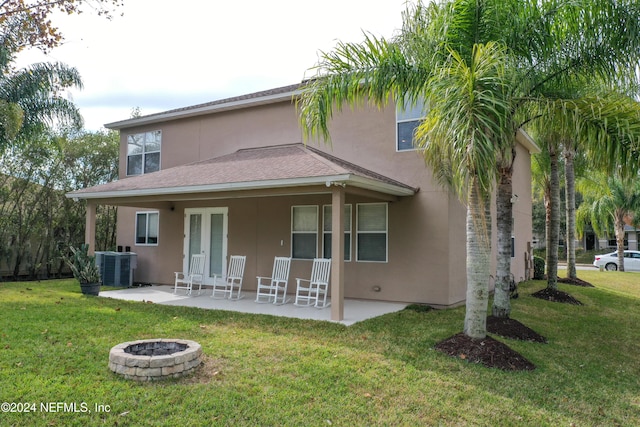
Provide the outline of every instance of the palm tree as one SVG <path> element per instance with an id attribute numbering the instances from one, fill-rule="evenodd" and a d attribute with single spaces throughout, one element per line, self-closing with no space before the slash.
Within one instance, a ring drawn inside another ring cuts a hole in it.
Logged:
<path id="1" fill-rule="evenodd" d="M 638 172 L 638 148 L 635 143 L 640 137 L 640 104 L 628 96 L 606 88 L 589 86 L 581 88 L 586 94 L 575 93 L 575 99 L 563 99 L 549 100 L 540 113 L 543 119 L 533 123 L 550 158 L 551 176 L 558 173 L 559 157 L 564 147 L 565 173 L 565 185 L 567 204 L 567 260 L 573 259 L 573 269 L 568 261 L 567 277 L 575 278 L 575 249 L 570 245 L 575 239 L 575 210 L 575 195 L 573 171 L 573 161 L 579 149 L 582 159 L 594 168 L 604 168 L 611 172 L 618 170 L 632 176 Z M 551 199 L 550 210 L 548 214 L 550 235 L 551 239 L 547 243 L 547 287 L 557 290 L 557 238 L 560 226 L 559 215 L 560 208 L 558 187 L 552 184 L 550 190 Z"/>
<path id="2" fill-rule="evenodd" d="M 575 214 L 570 208 L 575 206 L 575 196 L 573 172 L 573 160 L 580 149 L 583 159 L 593 167 L 606 168 L 612 170 L 620 168 L 627 173 L 634 174 L 637 170 L 637 148 L 634 142 L 640 138 L 640 104 L 628 96 L 611 91 L 603 91 L 599 87 L 600 95 L 590 87 L 583 87 L 584 95 L 577 91 L 573 93 L 573 99 L 556 97 L 555 101 L 552 94 L 546 95 L 547 103 L 538 102 L 539 118 L 530 123 L 530 129 L 536 136 L 544 151 L 535 158 L 548 164 L 549 178 L 545 192 L 545 200 L 547 212 L 547 287 L 557 291 L 557 258 L 560 223 L 560 188 L 559 184 L 560 156 L 565 158 L 565 185 L 567 204 L 567 246 L 575 240 Z M 568 259 L 573 253 L 574 273 L 568 272 L 568 277 L 575 277 L 575 248 L 568 247 Z M 626 159 L 624 169 L 620 159 Z"/>
<path id="3" fill-rule="evenodd" d="M 477 23 L 477 4 L 468 0 L 423 6 L 421 2 L 404 12 L 402 32 L 391 43 L 367 34 L 362 45 L 339 43 L 334 52 L 322 55 L 317 77 L 309 82 L 298 101 L 302 127 L 306 135 L 329 139 L 328 125 L 334 106 L 339 110 L 345 105 L 357 105 L 365 100 L 381 105 L 386 105 L 393 96 L 399 104 L 424 99 L 429 108 L 426 117 L 416 132 L 416 139 L 434 173 L 448 182 L 467 206 L 467 308 L 463 333 L 472 338 L 485 338 L 489 288 L 490 229 L 489 196 L 494 184 L 497 153 L 512 136 L 509 118 L 508 82 L 514 81 L 504 45 L 496 42 L 476 43 L 476 35 L 469 29 Z M 493 4 L 496 13 L 484 16 L 483 30 L 498 28 L 503 11 L 498 4 Z M 486 22 L 493 17 L 497 22 Z"/>
<path id="4" fill-rule="evenodd" d="M 82 117 L 73 102 L 61 96 L 64 90 L 71 87 L 82 88 L 81 77 L 76 69 L 60 63 L 37 63 L 23 69 L 16 70 L 12 69 L 13 53 L 11 39 L 4 35 L 0 34 L 0 153 L 17 138 L 24 140 L 56 124 L 81 127 L 82 123 Z"/>
<path id="5" fill-rule="evenodd" d="M 625 175 L 635 175 L 638 168 L 638 162 L 628 159 L 637 159 L 637 153 L 638 147 L 631 141 L 637 141 L 640 136 L 640 104 L 630 96 L 600 87 L 595 87 L 595 94 L 589 95 L 587 100 L 582 98 L 575 109 L 580 113 L 581 125 L 575 131 L 574 138 L 566 141 L 564 147 L 566 203 L 566 214 L 567 278 L 577 278 L 575 250 L 576 222 L 575 177 L 576 160 L 580 163 L 589 162 L 587 149 L 592 153 L 608 152 L 609 156 L 594 158 L 592 162 L 593 166 L 607 168 L 610 172 L 623 167 Z M 588 91 L 593 92 L 593 88 L 589 86 Z"/>
<path id="6" fill-rule="evenodd" d="M 529 129 L 543 151 L 534 157 L 536 176 L 542 186 L 544 196 L 546 232 L 545 238 L 546 242 L 546 257 L 547 287 L 552 289 L 557 290 L 558 249 L 560 233 L 560 159 L 561 143 L 564 136 L 558 132 L 568 129 L 557 122 L 555 126 L 549 126 L 549 114 L 544 121 L 538 120 L 531 123 Z M 556 120 L 562 121 L 567 117 L 561 113 L 556 116 Z"/>
<path id="7" fill-rule="evenodd" d="M 510 280 L 511 178 L 516 132 L 530 117 L 522 115 L 528 104 L 546 89 L 547 85 L 573 81 L 574 77 L 607 72 L 630 61 L 627 56 L 617 60 L 616 49 L 640 46 L 638 10 L 620 2 L 613 4 L 605 0 L 586 0 L 564 3 L 545 1 L 450 0 L 425 6 L 419 2 L 405 10 L 401 32 L 390 41 L 366 35 L 362 44 L 339 43 L 333 52 L 323 53 L 316 69 L 317 75 L 308 83 L 298 103 L 303 131 L 308 136 L 329 139 L 328 123 L 335 108 L 339 110 L 345 105 L 356 106 L 367 100 L 380 106 L 387 104 L 393 96 L 398 103 L 415 103 L 420 99 L 426 100 L 425 118 L 419 126 L 416 135 L 419 144 L 425 147 L 425 157 L 436 174 L 449 182 L 468 207 L 468 223 L 475 227 L 470 231 L 488 235 L 487 216 L 480 217 L 485 199 L 497 178 L 504 197 L 498 196 L 499 233 L 510 235 L 508 239 L 501 239 L 500 258 L 495 300 L 504 305 L 493 310 L 508 317 L 510 310 L 508 295 Z M 474 338 L 484 337 L 482 313 L 486 314 L 488 276 L 482 268 L 477 275 L 471 274 L 469 266 L 467 310 L 465 333 Z M 474 249 L 468 237 L 468 266 L 475 264 L 473 249 L 488 250 L 488 245 Z M 629 33 L 635 37 L 618 37 L 619 20 L 628 24 L 620 33 Z M 485 310 L 470 309 L 485 304 Z M 497 177 L 497 169 L 504 175 Z"/>
<path id="8" fill-rule="evenodd" d="M 616 240 L 619 270 L 624 272 L 624 239 L 625 233 L 624 228 L 626 221 L 633 220 L 637 222 L 640 217 L 640 183 L 637 174 L 635 178 L 623 178 L 618 175 L 609 176 L 601 174 L 592 179 L 582 179 L 579 186 L 585 198 L 578 211 L 578 230 L 581 235 L 586 223 L 590 222 L 597 235 L 604 235 L 613 228 Z"/>
<path id="9" fill-rule="evenodd" d="M 640 11 L 636 2 L 613 2 L 606 0 L 586 0 L 559 4 L 554 2 L 540 2 L 539 7 L 523 8 L 527 15 L 525 30 L 518 28 L 518 19 L 506 21 L 515 23 L 513 31 L 518 35 L 508 37 L 507 42 L 523 72 L 521 84 L 515 88 L 513 117 L 519 120 L 512 128 L 517 129 L 539 116 L 536 111 L 552 106 L 565 108 L 562 99 L 570 103 L 576 96 L 565 88 L 582 88 L 595 78 L 606 84 L 629 84 L 636 81 L 636 65 L 640 59 Z M 510 255 L 511 210 L 511 181 L 515 142 L 515 138 L 511 147 L 501 155 L 498 172 L 497 207 L 498 260 L 496 275 L 496 289 L 493 311 L 494 316 L 508 317 L 510 312 L 508 293 L 510 276 L 506 257 Z M 543 141 L 543 145 L 552 148 L 551 159 L 556 161 L 563 145 L 557 146 L 550 141 Z M 567 149 L 564 153 L 569 156 L 569 191 L 572 189 L 572 149 Z M 554 253 L 546 266 L 557 272 L 557 253 Z M 551 193 L 550 208 L 559 210 L 559 197 Z M 564 137 L 564 147 L 571 147 L 572 137 Z M 597 98 L 592 108 L 597 110 L 601 107 Z M 550 286 L 555 287 L 557 278 L 552 274 L 549 278 L 554 281 Z M 571 228 L 573 214 L 570 209 L 568 213 Z M 555 171 L 550 175 L 554 180 L 559 177 Z M 599 118 L 597 111 L 593 115 L 595 120 Z M 590 111 L 588 105 L 581 113 Z M 571 122 L 568 129 L 576 129 Z M 555 181 L 552 188 L 559 188 Z M 561 135 L 567 131 L 559 130 Z M 550 114 L 556 116 L 557 111 Z"/>

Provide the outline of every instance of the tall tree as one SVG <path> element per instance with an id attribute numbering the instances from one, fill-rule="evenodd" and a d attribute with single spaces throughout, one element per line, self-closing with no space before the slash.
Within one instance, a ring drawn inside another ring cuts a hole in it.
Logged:
<path id="1" fill-rule="evenodd" d="M 606 168 L 611 171 L 618 169 L 634 175 L 637 169 L 638 145 L 636 141 L 640 141 L 640 104 L 628 96 L 612 91 L 603 91 L 599 88 L 600 93 L 594 92 L 594 88 L 585 85 L 568 96 L 566 87 L 559 91 L 566 97 L 560 98 L 557 91 L 546 95 L 547 103 L 539 102 L 537 106 L 540 110 L 538 118 L 530 123 L 530 128 L 538 138 L 546 153 L 536 156 L 549 158 L 549 168 L 551 181 L 559 179 L 560 159 L 572 162 L 579 149 L 591 167 Z M 560 222 L 560 186 L 550 183 L 548 190 L 548 203 L 547 278 L 547 286 L 552 289 L 557 289 L 557 258 Z M 573 173 L 573 164 L 565 165 L 565 171 L 569 170 L 569 177 L 565 177 L 567 206 L 575 206 L 575 197 Z M 575 214 L 567 210 L 567 232 L 565 239 L 568 246 L 568 257 L 571 257 L 570 241 L 575 240 Z M 573 152 L 567 156 L 567 149 Z"/>
<path id="2" fill-rule="evenodd" d="M 512 116 L 519 121 L 512 127 L 516 129 L 537 117 L 535 111 L 568 96 L 570 102 L 574 96 L 556 88 L 582 87 L 595 78 L 607 83 L 635 82 L 637 65 L 640 58 L 640 10 L 637 1 L 584 0 L 580 1 L 558 3 L 553 1 L 525 2 L 512 14 L 521 18 L 504 20 L 513 28 L 511 33 L 507 28 L 505 41 L 522 72 L 520 82 L 513 89 L 514 108 Z M 510 256 L 512 207 L 511 202 L 511 178 L 515 156 L 515 139 L 511 147 L 502 153 L 498 166 L 497 226 L 499 256 L 496 277 L 496 294 L 494 301 L 493 314 L 499 317 L 508 317 L 510 310 L 508 295 L 510 274 L 506 257 Z M 556 160 L 560 146 L 546 145 L 553 149 L 551 159 Z M 557 253 L 548 260 L 555 264 L 546 268 L 557 269 Z M 554 188 L 550 202 L 551 208 L 556 200 Z M 558 175 L 554 172 L 550 175 L 555 179 Z M 558 233 L 552 232 L 552 239 Z"/>
<path id="3" fill-rule="evenodd" d="M 10 271 L 10 275 L 16 278 L 27 273 L 33 277 L 51 277 L 61 272 L 60 249 L 84 242 L 85 206 L 65 197 L 65 192 L 107 182 L 117 177 L 117 161 L 119 146 L 119 138 L 116 132 L 88 133 L 55 135 L 45 134 L 29 139 L 31 143 L 12 147 L 0 156 L 0 200 L 0 268 Z M 115 208 L 104 206 L 98 208 L 96 228 L 97 247 L 106 250 L 115 249 Z"/>
<path id="4" fill-rule="evenodd" d="M 334 53 L 324 53 L 317 68 L 319 73 L 306 87 L 298 103 L 303 130 L 310 136 L 329 139 L 328 123 L 335 107 L 339 110 L 345 105 L 355 106 L 367 101 L 385 106 L 393 97 L 400 105 L 425 100 L 428 110 L 416 133 L 417 142 L 424 150 L 425 159 L 436 175 L 448 182 L 467 206 L 467 307 L 463 333 L 472 338 L 485 338 L 489 288 L 490 231 L 489 196 L 494 182 L 497 153 L 512 133 L 507 121 L 510 106 L 505 82 L 514 79 L 508 73 L 506 49 L 498 42 L 477 43 L 473 27 L 478 24 L 476 2 L 447 2 L 425 6 L 420 3 L 407 9 L 403 16 L 402 32 L 390 42 L 367 34 L 362 44 L 339 43 Z M 487 31 L 498 27 L 501 14 L 498 5 L 494 4 L 494 14 L 483 15 L 482 28 Z"/>
<path id="5" fill-rule="evenodd" d="M 594 167 L 605 168 L 613 172 L 617 170 L 626 176 L 634 176 L 638 168 L 638 161 L 624 161 L 629 158 L 636 159 L 639 147 L 636 141 L 640 141 L 640 104 L 630 96 L 606 88 L 590 85 L 585 88 L 587 95 L 579 98 L 571 106 L 573 113 L 578 115 L 577 125 L 572 138 L 565 139 L 563 155 L 565 170 L 567 278 L 577 278 L 575 247 L 576 233 L 576 205 L 575 176 L 576 162 L 584 163 L 589 161 L 588 154 L 603 151 L 611 154 L 601 159 L 594 158 L 591 162 Z"/>
<path id="6" fill-rule="evenodd" d="M 585 199 L 578 211 L 578 230 L 582 234 L 585 223 L 590 222 L 597 235 L 601 236 L 606 235 L 613 229 L 616 241 L 619 271 L 624 271 L 624 250 L 625 224 L 633 222 L 637 224 L 640 217 L 640 181 L 638 176 L 624 178 L 617 174 L 609 176 L 602 174 L 598 174 L 592 177 L 581 180 L 579 185 Z"/>
<path id="7" fill-rule="evenodd" d="M 52 15 L 57 11 L 68 15 L 73 14 L 80 14 L 88 9 L 100 15 L 110 19 L 118 8 L 123 4 L 123 0 L 3 0 L 0 4 L 0 36 L 5 43 L 3 45 L 9 52 L 14 53 L 27 47 L 36 47 L 46 51 L 58 46 L 63 42 L 64 36 L 52 19 Z"/>
<path id="8" fill-rule="evenodd" d="M 547 288 L 557 290 L 558 249 L 560 234 L 560 161 L 561 143 L 563 136 L 558 132 L 566 129 L 561 123 L 554 126 L 549 126 L 549 114 L 546 121 L 540 120 L 533 122 L 529 128 L 533 135 L 540 145 L 543 151 L 534 157 L 535 168 L 537 180 L 543 185 L 545 212 L 545 224 L 546 258 L 545 262 L 547 277 Z M 566 116 L 561 113 L 554 118 L 563 122 Z"/>
<path id="9" fill-rule="evenodd" d="M 14 138 L 33 136 L 46 125 L 50 125 L 55 121 L 60 121 L 64 124 L 72 123 L 80 126 L 81 118 L 73 104 L 61 96 L 63 90 L 70 87 L 81 87 L 81 80 L 75 69 L 62 64 L 36 64 L 21 70 L 14 70 L 13 63 L 16 54 L 26 48 L 38 48 L 46 52 L 60 45 L 64 39 L 62 32 L 55 24 L 55 13 L 80 14 L 87 10 L 110 19 L 124 0 L 0 0 L 0 154 Z"/>
<path id="10" fill-rule="evenodd" d="M 468 184 L 486 191 L 498 180 L 498 233 L 500 242 L 494 313 L 506 318 L 510 312 L 509 300 L 511 239 L 511 183 L 517 130 L 532 117 L 526 115 L 530 103 L 537 102 L 550 84 L 556 85 L 586 78 L 591 75 L 610 74 L 634 66 L 640 52 L 640 11 L 633 1 L 613 2 L 609 0 L 580 0 L 572 2 L 536 1 L 451 0 L 442 2 L 409 6 L 403 17 L 403 29 L 390 42 L 367 34 L 362 44 L 339 43 L 334 52 L 322 54 L 315 78 L 311 80 L 299 103 L 303 128 L 308 134 L 328 139 L 327 125 L 334 107 L 341 110 L 343 104 L 356 105 L 366 99 L 379 105 L 385 105 L 393 95 L 399 103 L 412 102 L 424 97 L 428 111 L 416 134 L 428 150 L 436 150 L 436 144 L 425 142 L 438 136 L 436 124 L 449 121 L 448 138 L 465 142 L 470 158 L 487 161 L 486 168 L 461 171 L 468 163 L 456 163 L 451 152 L 443 148 L 438 165 L 431 165 L 436 173 L 451 167 L 449 178 L 464 201 L 469 201 Z M 456 115 L 462 110 L 451 100 L 464 93 L 474 108 L 466 122 Z M 472 133 L 462 125 L 470 123 L 475 127 Z M 468 276 L 468 286 L 473 287 L 475 278 Z M 443 81 L 451 85 L 446 91 L 442 89 Z M 493 72 L 484 75 L 475 73 L 487 72 L 493 66 Z M 456 74 L 467 78 L 453 79 Z"/>
<path id="11" fill-rule="evenodd" d="M 19 111 L 21 119 L 14 134 L 15 138 L 25 140 L 40 134 L 55 124 L 65 124 L 80 128 L 82 124 L 82 118 L 76 106 L 69 100 L 61 96 L 62 90 L 72 87 L 82 87 L 82 82 L 79 74 L 76 69 L 62 64 L 38 63 L 26 68 L 0 75 L 0 105 L 4 103 Z M 12 142 L 11 135 L 6 130 L 0 137 L 0 151 Z M 16 122 L 12 126 L 16 127 Z"/>

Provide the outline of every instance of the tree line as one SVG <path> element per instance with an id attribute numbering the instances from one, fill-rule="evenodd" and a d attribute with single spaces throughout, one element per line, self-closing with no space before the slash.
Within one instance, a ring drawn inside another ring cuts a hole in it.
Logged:
<path id="1" fill-rule="evenodd" d="M 8 148 L 0 158 L 0 275 L 6 279 L 41 279 L 57 277 L 68 273 L 60 257 L 68 252 L 70 246 L 79 246 L 85 241 L 85 202 L 77 202 L 64 196 L 70 191 L 112 181 L 118 177 L 118 160 L 119 138 L 117 132 L 90 132 L 43 135 L 37 139 L 30 139 L 29 144 Z M 96 247 L 106 250 L 114 250 L 116 233 L 116 207 L 99 206 L 97 210 Z"/>

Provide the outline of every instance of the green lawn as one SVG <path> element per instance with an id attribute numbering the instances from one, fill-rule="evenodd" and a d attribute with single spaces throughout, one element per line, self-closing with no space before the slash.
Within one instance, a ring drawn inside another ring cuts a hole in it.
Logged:
<path id="1" fill-rule="evenodd" d="M 435 343 L 462 330 L 464 308 L 424 312 L 407 310 L 346 327 L 339 324 L 129 302 L 82 296 L 74 280 L 31 283 L 0 283 L 0 401 L 12 403 L 9 409 L 19 409 L 26 404 L 35 411 L 26 413 L 0 412 L 0 426 L 205 426 L 209 425 L 266 426 L 370 426 L 374 425 L 497 426 L 638 426 L 640 417 L 640 274 L 591 271 L 578 274 L 598 287 L 590 288 L 559 286 L 583 302 L 585 306 L 571 306 L 534 299 L 529 294 L 544 287 L 544 282 L 530 282 L 520 285 L 520 298 L 513 300 L 513 317 L 549 338 L 548 345 L 500 339 L 537 365 L 535 372 L 505 372 L 454 359 L 432 350 Z M 188 338 L 202 344 L 206 363 L 190 378 L 141 384 L 122 379 L 107 369 L 109 350 L 113 345 L 138 338 Z"/>

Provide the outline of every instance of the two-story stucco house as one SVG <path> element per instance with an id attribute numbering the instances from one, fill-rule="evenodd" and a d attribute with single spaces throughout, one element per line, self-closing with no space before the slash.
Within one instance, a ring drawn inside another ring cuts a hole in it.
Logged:
<path id="1" fill-rule="evenodd" d="M 290 277 L 309 277 L 313 257 L 332 257 L 331 298 L 333 320 L 341 320 L 344 298 L 423 303 L 446 307 L 461 303 L 465 297 L 465 210 L 454 194 L 436 183 L 410 138 L 420 115 L 391 106 L 380 110 L 375 106 L 337 113 L 331 121 L 332 145 L 304 144 L 294 102 L 300 84 L 107 124 L 108 128 L 120 130 L 120 180 L 69 194 L 73 197 L 88 200 L 87 241 L 93 243 L 96 204 L 119 205 L 118 244 L 137 253 L 136 281 L 172 285 L 175 271 L 184 271 L 192 253 L 206 253 L 206 276 L 224 271 L 229 255 L 246 255 L 244 291 L 250 293 L 256 286 L 255 276 L 269 276 L 275 256 L 292 256 Z M 530 155 L 537 147 L 523 132 L 519 134 L 514 179 L 514 245 L 512 271 L 516 279 L 525 278 L 525 254 L 532 241 Z M 295 280 L 291 279 L 289 290 L 295 292 Z"/>

